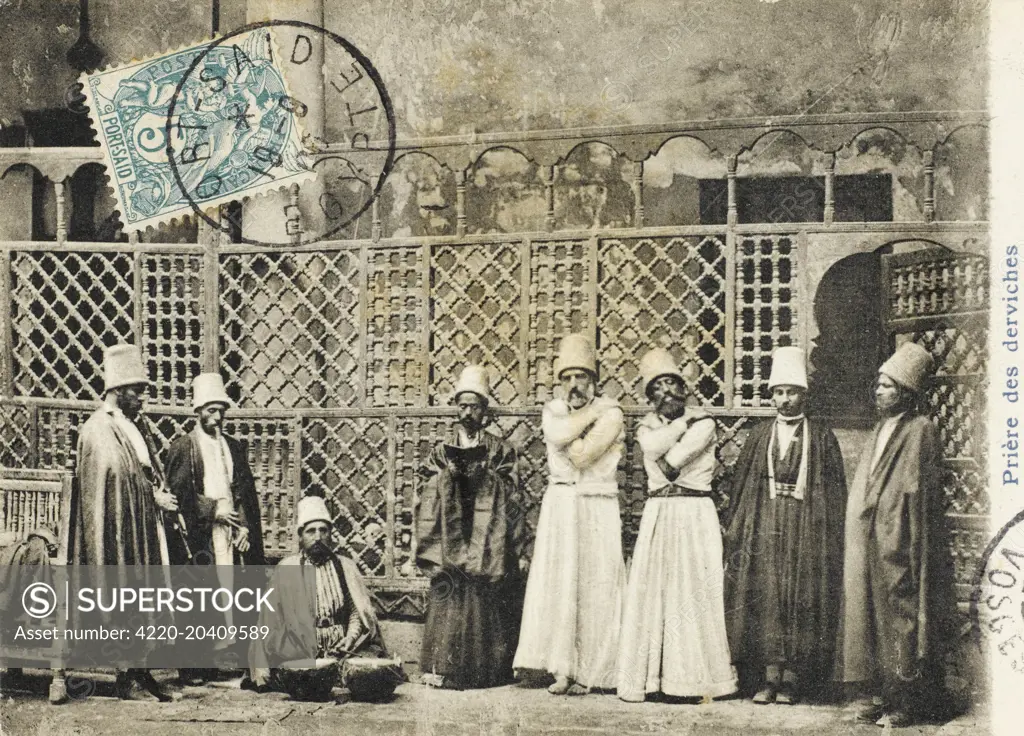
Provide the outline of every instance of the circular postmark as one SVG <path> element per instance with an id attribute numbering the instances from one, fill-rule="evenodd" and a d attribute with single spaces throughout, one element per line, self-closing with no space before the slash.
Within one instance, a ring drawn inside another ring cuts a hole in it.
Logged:
<path id="1" fill-rule="evenodd" d="M 993 649 L 1006 658 L 1011 669 L 1024 674 L 1024 511 L 1021 511 L 1000 529 L 984 550 L 973 579 L 969 611 L 972 633 L 979 646 L 983 638 L 990 640 Z"/>
<path id="2" fill-rule="evenodd" d="M 365 213 L 380 193 L 394 163 L 396 139 L 394 109 L 381 77 L 368 58 L 350 42 L 329 30 L 302 21 L 276 20 L 246 25 L 211 42 L 194 58 L 181 77 L 168 106 L 165 124 L 165 155 L 175 182 L 194 212 L 210 226 L 247 244 L 266 246 L 302 246 L 333 238 Z M 233 189 L 251 184 L 253 191 L 276 189 L 268 172 L 284 162 L 323 177 L 302 217 L 296 194 L 276 212 L 261 212 L 263 222 L 272 224 L 270 238 L 261 227 L 260 237 L 251 237 L 229 218 L 210 216 L 205 210 L 222 195 L 224 182 L 231 180 Z M 294 146 L 296 124 L 303 127 L 300 151 Z M 273 64 L 254 64 L 252 60 L 257 53 Z M 329 168 L 334 175 L 329 179 L 324 174 Z"/>

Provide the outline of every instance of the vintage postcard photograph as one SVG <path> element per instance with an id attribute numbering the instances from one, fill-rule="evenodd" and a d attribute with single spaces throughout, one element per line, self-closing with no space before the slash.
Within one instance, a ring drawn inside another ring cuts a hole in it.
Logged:
<path id="1" fill-rule="evenodd" d="M 1024 715 L 1024 503 L 1021 499 L 1021 228 L 1024 1 L 999 0 L 0 0 L 0 735 L 13 734 L 735 734 L 1013 734 Z"/>

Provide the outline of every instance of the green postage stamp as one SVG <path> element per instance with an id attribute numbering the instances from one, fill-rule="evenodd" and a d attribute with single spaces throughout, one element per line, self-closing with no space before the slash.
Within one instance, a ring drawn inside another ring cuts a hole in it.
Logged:
<path id="1" fill-rule="evenodd" d="M 91 121 L 104 152 L 110 186 L 114 191 L 126 230 L 136 231 L 235 200 L 298 183 L 315 175 L 303 150 L 300 120 L 305 107 L 290 97 L 270 28 L 262 27 L 232 38 L 230 43 L 207 42 L 145 60 L 82 76 Z"/>

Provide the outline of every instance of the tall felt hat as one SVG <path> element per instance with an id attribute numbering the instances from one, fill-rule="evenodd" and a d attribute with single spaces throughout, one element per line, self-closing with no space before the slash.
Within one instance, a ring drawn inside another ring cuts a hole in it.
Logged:
<path id="1" fill-rule="evenodd" d="M 805 351 L 795 346 L 779 347 L 773 354 L 771 371 L 767 388 L 772 389 L 778 386 L 787 385 L 800 387 L 804 389 L 808 388 Z"/>
<path id="2" fill-rule="evenodd" d="M 558 355 L 554 363 L 555 378 L 559 379 L 564 371 L 571 369 L 581 369 L 589 372 L 596 377 L 598 375 L 596 354 L 594 347 L 588 338 L 582 334 L 574 333 L 562 338 Z"/>
<path id="3" fill-rule="evenodd" d="M 306 525 L 315 521 L 323 521 L 330 525 L 332 524 L 332 520 L 323 497 L 310 495 L 300 499 L 296 507 L 297 529 L 300 533 Z"/>
<path id="4" fill-rule="evenodd" d="M 915 392 L 920 392 L 923 386 L 924 380 L 932 371 L 933 363 L 931 354 L 923 347 L 917 343 L 907 342 L 899 346 L 896 351 L 879 369 L 879 373 L 884 374 L 901 385 Z"/>
<path id="5" fill-rule="evenodd" d="M 230 407 L 232 403 L 226 392 L 221 374 L 214 372 L 198 374 L 192 381 L 192 409 L 197 410 L 211 403 L 218 403 Z"/>
<path id="6" fill-rule="evenodd" d="M 663 376 L 670 375 L 676 377 L 685 385 L 685 379 L 672 356 L 666 349 L 658 347 L 650 350 L 641 358 L 639 368 L 641 379 L 641 384 L 644 395 L 648 395 L 648 390 L 652 382 Z"/>
<path id="7" fill-rule="evenodd" d="M 126 386 L 149 383 L 142 357 L 141 350 L 137 346 L 130 344 L 120 344 L 107 348 L 103 359 L 104 385 L 106 391 Z"/>
<path id="8" fill-rule="evenodd" d="M 456 383 L 452 399 L 453 404 L 461 393 L 468 392 L 476 394 L 489 403 L 491 399 L 488 374 L 484 366 L 471 364 L 464 367 Z"/>

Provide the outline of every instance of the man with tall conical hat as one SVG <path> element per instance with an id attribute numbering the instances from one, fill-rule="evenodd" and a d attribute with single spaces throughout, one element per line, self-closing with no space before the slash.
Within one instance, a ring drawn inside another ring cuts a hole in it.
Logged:
<path id="1" fill-rule="evenodd" d="M 755 427 L 748 436 L 735 464 L 726 529 L 726 606 L 730 648 L 745 690 L 754 694 L 754 703 L 793 704 L 803 695 L 820 694 L 820 688 L 832 678 L 840 600 L 846 484 L 842 454 L 833 431 L 816 419 L 804 417 L 804 407 L 808 387 L 805 352 L 797 347 L 781 347 L 774 352 L 768 385 L 777 411 L 776 417 Z"/>
<path id="2" fill-rule="evenodd" d="M 654 410 L 642 418 L 636 431 L 648 480 L 648 495 L 630 568 L 619 648 L 617 694 L 622 700 L 638 702 L 657 692 L 674 697 L 716 698 L 736 691 L 736 677 L 730 658 L 725 623 L 722 590 L 722 541 L 717 510 L 711 494 L 716 461 L 716 422 L 701 408 L 687 405 L 687 384 L 672 355 L 663 348 L 654 348 L 642 357 L 640 367 L 642 391 Z"/>
<path id="3" fill-rule="evenodd" d="M 937 426 L 918 410 L 933 363 L 929 351 L 912 342 L 902 344 L 880 368 L 873 395 L 879 419 L 864 449 L 851 486 L 846 510 L 843 597 L 837 677 L 843 684 L 867 686 L 878 699 L 858 716 L 862 720 L 899 727 L 947 714 L 949 701 L 944 688 L 943 657 L 949 646 L 955 642 L 955 600 L 951 559 L 945 522 L 942 480 L 942 447 Z"/>
<path id="4" fill-rule="evenodd" d="M 265 565 L 259 500 L 245 447 L 237 440 L 223 433 L 226 411 L 232 405 L 219 372 L 197 374 L 192 383 L 192 405 L 197 420 L 193 430 L 173 440 L 167 454 L 166 469 L 167 486 L 178 502 L 179 514 L 166 519 L 170 558 L 173 564 L 197 564 L 216 565 L 219 582 L 228 587 L 232 586 L 232 565 L 241 564 Z M 212 669 L 180 669 L 179 674 L 182 684 L 197 685 L 216 673 Z M 224 619 L 229 628 L 234 622 L 232 612 L 228 610 Z"/>
<path id="5" fill-rule="evenodd" d="M 178 507 L 174 496 L 162 487 L 162 471 L 150 428 L 142 412 L 143 402 L 149 383 L 140 349 L 132 344 L 119 344 L 106 349 L 103 361 L 105 395 L 103 403 L 83 425 L 78 438 L 76 474 L 77 492 L 72 495 L 69 536 L 69 560 L 71 564 L 114 566 L 165 565 L 169 563 L 168 545 L 160 512 L 175 513 Z M 147 669 L 131 669 L 118 673 L 117 690 L 121 697 L 130 698 L 133 679 L 164 702 L 172 698 L 161 690 Z"/>
<path id="6" fill-rule="evenodd" d="M 454 689 L 484 688 L 506 684 L 512 680 L 512 664 L 518 633 L 521 596 L 521 567 L 525 567 L 525 521 L 515 449 L 485 428 L 490 424 L 491 396 L 487 372 L 484 366 L 467 365 L 459 376 L 452 399 L 458 413 L 454 432 L 434 448 L 419 475 L 424 479 L 417 517 L 416 563 L 431 579 L 420 666 L 428 684 Z"/>
<path id="7" fill-rule="evenodd" d="M 548 672 L 556 678 L 548 690 L 553 694 L 584 695 L 592 688 L 610 689 L 615 687 L 615 670 L 625 570 L 621 547 L 621 528 L 616 470 L 624 449 L 624 415 L 615 400 L 597 394 L 598 369 L 595 351 L 589 339 L 577 333 L 563 337 L 554 369 L 562 394 L 545 405 L 542 414 L 542 430 L 547 452 L 549 480 L 540 511 L 514 666 L 515 670 Z"/>
<path id="8" fill-rule="evenodd" d="M 227 566 L 243 563 L 265 565 L 259 501 L 246 450 L 238 440 L 223 433 L 223 426 L 227 410 L 232 405 L 219 372 L 197 374 L 192 383 L 192 404 L 197 420 L 193 429 L 173 441 L 167 453 L 166 473 L 169 490 L 176 496 L 186 531 L 184 539 L 179 535 L 169 534 L 172 561 L 176 564 L 194 562 Z"/>

